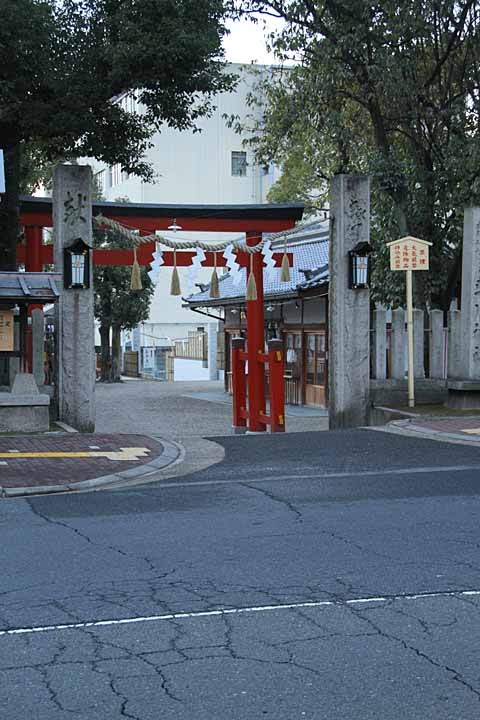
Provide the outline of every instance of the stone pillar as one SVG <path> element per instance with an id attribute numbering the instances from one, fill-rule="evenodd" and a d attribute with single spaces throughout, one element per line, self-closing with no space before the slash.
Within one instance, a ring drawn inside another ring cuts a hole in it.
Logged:
<path id="1" fill-rule="evenodd" d="M 430 335 L 429 354 L 430 378 L 437 379 L 442 379 L 444 376 L 444 339 L 443 314 L 443 310 L 430 310 Z"/>
<path id="2" fill-rule="evenodd" d="M 355 290 L 349 288 L 349 251 L 361 241 L 369 241 L 370 215 L 370 185 L 368 176 L 340 175 L 332 179 L 330 205 L 331 213 L 329 315 L 329 425 L 331 429 L 355 427 L 368 425 L 370 398 L 370 305 L 368 289 Z"/>
<path id="3" fill-rule="evenodd" d="M 391 355 L 391 362 L 392 366 L 391 375 L 392 379 L 401 380 L 405 380 L 405 312 L 403 308 L 398 308 L 392 311 Z"/>
<path id="4" fill-rule="evenodd" d="M 375 376 L 376 380 L 385 380 L 387 370 L 386 363 L 387 343 L 386 320 L 386 310 L 383 308 L 377 308 L 374 313 L 375 323 Z"/>
<path id="5" fill-rule="evenodd" d="M 44 314 L 42 309 L 36 308 L 32 311 L 31 317 L 32 319 L 32 371 L 36 382 L 39 387 L 44 385 L 44 337 L 45 333 L 44 322 Z"/>
<path id="6" fill-rule="evenodd" d="M 414 378 L 425 379 L 424 354 L 424 312 L 420 309 L 413 309 L 413 328 L 414 350 Z"/>
<path id="7" fill-rule="evenodd" d="M 464 231 L 462 269 L 461 329 L 463 356 L 462 375 L 467 379 L 480 380 L 480 207 L 466 209 L 464 215 Z"/>
<path id="8" fill-rule="evenodd" d="M 94 400 L 95 382 L 94 311 L 92 254 L 90 250 L 90 287 L 85 289 L 62 289 L 57 308 L 59 343 L 58 391 L 60 419 L 82 432 L 93 432 L 95 425 L 95 404 Z M 90 166 L 62 165 L 55 169 L 53 181 L 53 216 L 56 270 L 63 273 L 63 249 L 79 238 L 92 246 L 92 208 L 91 193 L 92 179 Z"/>
<path id="9" fill-rule="evenodd" d="M 209 323 L 207 327 L 208 329 L 208 343 L 207 347 L 208 357 L 209 380 L 214 381 L 218 379 L 217 358 L 217 323 Z"/>
<path id="10" fill-rule="evenodd" d="M 447 375 L 449 379 L 459 379 L 462 375 L 462 349 L 461 334 L 462 330 L 461 323 L 461 311 L 457 310 L 452 310 L 448 312 L 448 346 L 447 369 Z"/>

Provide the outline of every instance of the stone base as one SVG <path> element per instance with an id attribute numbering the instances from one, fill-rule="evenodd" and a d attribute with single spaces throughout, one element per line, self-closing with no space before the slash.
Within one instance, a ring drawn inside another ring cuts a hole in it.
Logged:
<path id="1" fill-rule="evenodd" d="M 447 407 L 454 409 L 480 409 L 480 381 L 472 380 L 455 380 L 448 382 L 448 392 Z"/>
<path id="2" fill-rule="evenodd" d="M 0 432 L 44 432 L 49 430 L 49 409 L 50 399 L 47 395 L 39 393 L 33 375 L 25 373 L 18 373 L 15 378 L 11 393 L 0 393 Z"/>
<path id="3" fill-rule="evenodd" d="M 408 406 L 408 385 L 406 380 L 391 380 L 371 380 L 370 389 L 370 397 L 373 405 L 392 407 L 404 406 Z M 427 404 L 444 404 L 447 400 L 447 384 L 445 380 L 427 379 L 415 378 L 415 399 L 416 403 Z"/>
<path id="4" fill-rule="evenodd" d="M 247 430 L 247 427 L 245 426 L 232 426 L 233 432 L 235 435 L 240 434 L 246 434 Z"/>
<path id="5" fill-rule="evenodd" d="M 48 431 L 50 426 L 49 417 L 49 409 L 48 405 L 38 406 L 29 405 L 15 406 L 0 405 L 0 432 L 17 432 L 21 433 L 28 432 L 44 432 Z"/>

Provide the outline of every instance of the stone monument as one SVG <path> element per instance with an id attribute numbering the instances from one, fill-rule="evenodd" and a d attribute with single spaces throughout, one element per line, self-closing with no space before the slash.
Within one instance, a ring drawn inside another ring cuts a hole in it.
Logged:
<path id="1" fill-rule="evenodd" d="M 73 282 L 71 287 L 66 287 L 65 279 L 57 308 L 58 348 L 58 396 L 60 420 L 83 432 L 93 432 L 95 427 L 95 358 L 94 335 L 94 304 L 92 266 L 92 199 L 91 195 L 92 179 L 90 166 L 62 165 L 55 169 L 53 181 L 53 216 L 56 270 L 64 274 L 65 248 L 81 241 L 88 246 L 86 262 L 90 276 L 85 286 L 78 282 Z"/>
<path id="2" fill-rule="evenodd" d="M 465 209 L 464 223 L 462 269 L 461 314 L 461 344 L 462 356 L 459 369 L 461 378 L 448 380 L 448 407 L 464 409 L 473 408 L 480 408 L 480 206 Z"/>
<path id="3" fill-rule="evenodd" d="M 369 242 L 370 216 L 370 185 L 368 176 L 340 175 L 332 179 L 330 204 L 331 216 L 329 310 L 329 429 L 349 428 L 367 425 L 369 420 L 370 390 L 370 302 L 368 289 L 350 289 L 349 284 L 349 253 L 359 242 Z"/>

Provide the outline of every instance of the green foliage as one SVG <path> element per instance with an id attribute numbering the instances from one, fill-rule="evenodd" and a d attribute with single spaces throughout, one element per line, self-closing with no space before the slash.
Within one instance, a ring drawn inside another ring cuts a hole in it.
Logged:
<path id="1" fill-rule="evenodd" d="M 180 129 L 194 126 L 196 119 L 208 110 L 208 100 L 214 92 L 229 86 L 230 80 L 216 61 L 221 55 L 223 3 L 219 0 L 149 0 L 145 2 L 100 0 L 49 0 L 0 0 L 0 46 L 1 50 L 0 77 L 0 124 L 2 141 L 8 144 L 34 140 L 39 142 L 46 156 L 55 159 L 60 152 L 70 157 L 95 156 L 109 163 L 119 162 L 127 171 L 143 172 L 147 178 L 152 171 L 143 163 L 143 155 L 152 132 L 164 123 Z M 125 91 L 134 91 L 145 108 L 145 113 L 128 113 L 111 100 Z M 205 101 L 197 101 L 200 93 Z"/>
<path id="2" fill-rule="evenodd" d="M 372 178 L 372 237 L 377 250 L 373 279 L 375 299 L 396 304 L 402 302 L 401 273 L 389 273 L 385 243 L 407 233 L 432 241 L 430 273 L 416 273 L 416 302 L 447 308 L 458 268 L 463 207 L 480 203 L 480 8 L 476 0 L 376 0 L 368 3 L 364 0 L 244 0 L 236 5 L 241 13 L 259 12 L 284 18 L 285 29 L 271 39 L 280 60 L 295 56 L 299 64 L 261 80 L 252 99 L 253 141 L 260 161 L 273 160 L 283 165 L 285 175 L 271 193 L 271 199 L 284 200 L 313 197 L 323 204 L 328 190 L 328 179 L 340 172 L 371 174 Z"/>
<path id="3" fill-rule="evenodd" d="M 148 275 L 147 267 L 141 268 L 142 291 L 134 292 L 130 289 L 131 267 L 119 266 L 94 266 L 95 317 L 101 325 L 108 327 L 117 327 L 122 329 L 131 330 L 148 319 L 151 300 L 154 292 L 154 287 Z M 130 248 L 132 244 L 113 230 L 94 229 L 94 247 Z"/>
<path id="4" fill-rule="evenodd" d="M 34 168 L 48 176 L 50 164 L 61 158 L 95 157 L 109 164 L 120 163 L 125 170 L 151 181 L 153 172 L 143 159 L 153 133 L 165 124 L 178 129 L 195 128 L 197 120 L 210 111 L 213 94 L 231 87 L 234 79 L 223 70 L 221 41 L 225 31 L 223 20 L 225 12 L 222 0 L 22 0 L 0 0 L 0 143 L 5 151 L 7 191 L 0 209 L 0 267 L 13 266 L 19 189 L 31 187 L 38 181 Z M 126 112 L 114 99 L 130 91 L 141 104 L 141 112 Z M 23 149 L 28 155 L 20 167 L 20 154 Z"/>

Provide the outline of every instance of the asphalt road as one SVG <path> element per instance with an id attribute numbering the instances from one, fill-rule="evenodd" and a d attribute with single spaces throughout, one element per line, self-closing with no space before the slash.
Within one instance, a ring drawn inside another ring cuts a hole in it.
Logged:
<path id="1" fill-rule="evenodd" d="M 35 720 L 132 718 L 138 720 L 295 720 L 419 719 L 478 720 L 480 710 L 480 449 L 362 430 L 353 432 L 292 434 L 287 436 L 221 438 L 226 450 L 225 461 L 195 475 L 146 486 L 107 492 L 7 500 L 0 502 L 1 579 L 0 602 L 0 719 Z"/>

